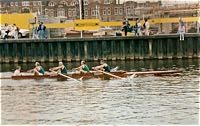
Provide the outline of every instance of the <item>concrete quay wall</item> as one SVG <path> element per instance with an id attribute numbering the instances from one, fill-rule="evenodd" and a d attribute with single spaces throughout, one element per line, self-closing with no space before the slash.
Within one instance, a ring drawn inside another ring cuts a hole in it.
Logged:
<path id="1" fill-rule="evenodd" d="M 71 38 L 61 39 L 40 39 L 42 40 L 34 39 L 4 40 L 0 40 L 0 63 L 21 62 L 33 62 L 37 61 L 42 62 L 72 61 L 81 61 L 79 60 L 95 61 L 99 59 L 110 60 L 132 60 L 155 59 L 165 59 L 188 58 L 200 58 L 200 34 L 187 34 L 184 41 L 180 41 L 178 35 L 157 35 L 151 36 L 129 37 L 111 37 L 89 38 L 77 38 L 69 39 Z"/>

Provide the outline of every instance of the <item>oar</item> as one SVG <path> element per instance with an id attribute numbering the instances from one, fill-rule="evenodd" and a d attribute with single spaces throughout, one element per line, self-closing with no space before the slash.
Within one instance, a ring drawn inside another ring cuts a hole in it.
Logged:
<path id="1" fill-rule="evenodd" d="M 118 66 L 116 67 L 111 69 L 111 72 L 113 72 L 117 71 L 119 67 Z"/>
<path id="2" fill-rule="evenodd" d="M 136 74 L 137 73 L 133 73 L 130 77 L 130 78 L 134 78 Z"/>
<path id="3" fill-rule="evenodd" d="M 62 74 L 50 69 L 51 72 L 57 73 L 57 74 L 69 79 L 71 79 L 78 82 L 82 82 L 78 80 L 69 76 Z"/>
<path id="4" fill-rule="evenodd" d="M 113 77 L 119 79 L 123 79 L 123 78 L 110 73 L 103 71 L 95 69 L 92 69 L 98 72 L 100 72 Z"/>
<path id="5" fill-rule="evenodd" d="M 29 73 L 32 73 L 34 70 L 35 69 L 31 69 L 26 71 Z"/>
<path id="6" fill-rule="evenodd" d="M 0 77 L 0 81 L 2 79 L 12 79 L 12 77 Z"/>

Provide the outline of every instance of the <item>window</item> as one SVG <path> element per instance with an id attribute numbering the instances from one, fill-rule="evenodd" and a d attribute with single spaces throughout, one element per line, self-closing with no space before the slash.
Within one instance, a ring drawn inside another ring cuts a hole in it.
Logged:
<path id="1" fill-rule="evenodd" d="M 110 4 L 112 2 L 109 0 L 104 0 L 104 4 Z"/>
<path id="2" fill-rule="evenodd" d="M 18 2 L 15 2 L 15 6 L 18 6 Z"/>
<path id="3" fill-rule="evenodd" d="M 103 13 L 103 15 L 106 15 L 106 10 L 104 8 Z"/>
<path id="4" fill-rule="evenodd" d="M 76 14 L 76 10 L 73 10 L 73 16 L 74 16 L 78 15 Z"/>
<path id="5" fill-rule="evenodd" d="M 140 10 L 138 9 L 135 10 L 135 15 L 140 15 Z"/>
<path id="6" fill-rule="evenodd" d="M 68 5 L 67 4 L 65 1 L 61 1 L 60 4 L 64 5 Z"/>
<path id="7" fill-rule="evenodd" d="M 14 2 L 10 2 L 10 6 L 14 6 Z"/>
<path id="8" fill-rule="evenodd" d="M 114 14 L 117 15 L 118 15 L 118 8 L 115 8 L 114 10 Z"/>
<path id="9" fill-rule="evenodd" d="M 88 5 L 88 0 L 84 0 L 84 5 Z"/>
<path id="10" fill-rule="evenodd" d="M 22 13 L 30 13 L 30 9 L 26 7 L 27 8 L 22 8 Z"/>
<path id="11" fill-rule="evenodd" d="M 129 7 L 127 7 L 127 15 L 131 15 L 131 8 Z"/>
<path id="12" fill-rule="evenodd" d="M 57 15 L 58 17 L 63 16 L 61 17 L 65 16 L 65 10 L 59 10 L 57 11 Z"/>
<path id="13" fill-rule="evenodd" d="M 63 0 L 63 5 L 67 5 L 68 4 L 64 1 Z"/>
<path id="14" fill-rule="evenodd" d="M 72 1 L 71 6 L 74 6 L 75 4 L 75 2 L 73 2 Z"/>
<path id="15" fill-rule="evenodd" d="M 108 8 L 107 13 L 107 15 L 111 15 L 111 11 L 110 8 Z"/>
<path id="16" fill-rule="evenodd" d="M 38 1 L 38 5 L 41 6 L 42 5 L 42 1 Z"/>
<path id="17" fill-rule="evenodd" d="M 45 8 L 44 10 L 44 14 L 48 15 L 48 12 L 49 10 Z M 38 8 L 38 10 L 39 10 L 39 9 Z"/>
<path id="18" fill-rule="evenodd" d="M 52 9 L 50 10 L 49 11 L 49 15 L 50 17 L 54 17 L 54 10 Z"/>
<path id="19" fill-rule="evenodd" d="M 84 15 L 87 16 L 88 16 L 88 10 L 84 10 Z"/>
<path id="20" fill-rule="evenodd" d="M 33 1 L 33 6 L 37 6 L 37 1 Z"/>
<path id="21" fill-rule="evenodd" d="M 22 6 L 29 6 L 29 1 L 23 1 L 22 4 Z"/>
<path id="22" fill-rule="evenodd" d="M 68 16 L 71 17 L 72 17 L 72 10 L 70 8 L 68 11 Z"/>
<path id="23" fill-rule="evenodd" d="M 77 5 L 78 3 L 79 5 L 79 0 L 76 0 L 72 1 L 70 5 L 73 6 Z"/>
<path id="24" fill-rule="evenodd" d="M 98 10 L 94 9 L 91 11 L 91 15 L 94 16 L 98 16 L 99 14 Z"/>
<path id="25" fill-rule="evenodd" d="M 95 15 L 98 16 L 99 14 L 98 10 L 95 10 Z"/>
<path id="26" fill-rule="evenodd" d="M 123 8 L 120 8 L 119 11 L 119 15 L 123 15 Z"/>
<path id="27" fill-rule="evenodd" d="M 54 2 L 50 2 L 49 5 L 50 6 L 55 6 L 55 3 Z"/>
<path id="28" fill-rule="evenodd" d="M 96 16 L 96 10 L 92 10 L 91 14 L 92 13 L 91 15 L 93 16 Z"/>

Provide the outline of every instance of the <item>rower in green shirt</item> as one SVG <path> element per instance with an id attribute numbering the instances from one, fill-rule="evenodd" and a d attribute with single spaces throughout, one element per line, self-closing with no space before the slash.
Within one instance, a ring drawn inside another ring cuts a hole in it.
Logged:
<path id="1" fill-rule="evenodd" d="M 101 70 L 107 72 L 111 72 L 110 66 L 106 63 L 105 64 L 104 60 L 100 60 L 100 65 L 92 68 L 94 69 Z"/>
<path id="2" fill-rule="evenodd" d="M 45 74 L 45 70 L 44 69 L 40 64 L 41 63 L 37 62 L 35 64 L 35 68 L 31 70 L 28 71 L 35 73 L 33 74 L 35 75 L 44 75 Z"/>
<path id="3" fill-rule="evenodd" d="M 90 72 L 90 71 L 89 67 L 85 64 L 85 61 L 81 61 L 81 65 L 77 68 L 74 69 L 77 70 L 83 73 L 85 73 Z"/>
<path id="4" fill-rule="evenodd" d="M 58 67 L 51 68 L 48 70 L 53 71 L 51 70 L 56 71 L 62 74 L 67 74 L 67 67 L 62 63 L 64 62 L 59 62 Z"/>

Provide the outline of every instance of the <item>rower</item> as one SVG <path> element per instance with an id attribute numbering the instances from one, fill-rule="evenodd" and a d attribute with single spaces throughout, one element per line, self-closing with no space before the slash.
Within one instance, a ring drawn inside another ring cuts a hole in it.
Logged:
<path id="1" fill-rule="evenodd" d="M 77 70 L 81 72 L 81 73 L 85 73 L 90 72 L 90 71 L 89 67 L 85 64 L 85 61 L 81 61 L 81 65 L 77 68 L 74 69 Z"/>
<path id="2" fill-rule="evenodd" d="M 110 72 L 111 70 L 110 71 L 110 66 L 102 60 L 100 60 L 100 65 L 92 68 L 95 70 L 95 69 L 100 70 L 107 72 Z"/>
<path id="3" fill-rule="evenodd" d="M 13 76 L 22 76 L 21 71 L 21 67 L 19 66 L 17 66 L 15 71 L 14 72 Z"/>
<path id="4" fill-rule="evenodd" d="M 64 62 L 59 62 L 58 67 L 51 68 L 48 70 L 53 71 L 57 71 L 59 73 L 63 74 L 67 74 L 67 67 L 62 63 Z"/>
<path id="5" fill-rule="evenodd" d="M 44 75 L 45 73 L 44 69 L 43 68 L 40 64 L 41 63 L 37 62 L 35 64 L 35 68 L 33 69 L 33 73 L 36 75 Z"/>

